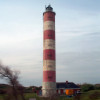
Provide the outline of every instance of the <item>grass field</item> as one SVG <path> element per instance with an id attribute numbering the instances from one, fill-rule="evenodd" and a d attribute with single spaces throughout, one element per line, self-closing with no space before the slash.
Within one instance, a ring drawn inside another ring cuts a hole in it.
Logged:
<path id="1" fill-rule="evenodd" d="M 96 95 L 99 93 L 100 93 L 100 90 L 91 90 L 93 91 L 89 91 L 82 94 L 81 95 L 79 100 L 100 100 L 100 95 Z M 26 93 L 25 96 L 26 100 L 29 100 L 29 98 L 36 98 L 36 100 L 48 100 L 43 98 L 42 98 L 36 95 L 37 94 L 30 93 Z M 69 98 L 66 96 L 61 96 L 57 99 L 55 100 L 78 100 L 74 98 L 73 97 Z M 0 100 L 5 100 L 6 95 L 0 95 Z M 98 98 L 95 97 L 99 96 L 98 97 Z M 21 100 L 20 98 L 19 100 Z M 93 98 L 90 98 L 91 97 Z M 13 100 L 14 100 L 14 99 L 13 98 Z M 49 98 L 49 100 L 50 100 L 50 99 Z M 53 100 L 53 99 L 52 98 L 52 100 Z"/>
<path id="2" fill-rule="evenodd" d="M 89 91 L 87 92 L 82 94 L 81 96 L 81 100 L 96 100 L 100 100 L 100 95 L 97 95 L 97 93 L 100 93 L 100 90 L 91 90 L 93 91 Z M 90 96 L 92 95 L 93 95 L 91 99 Z M 95 97 L 99 96 L 98 97 L 98 98 Z M 97 99 L 95 99 L 95 98 L 96 98 Z"/>

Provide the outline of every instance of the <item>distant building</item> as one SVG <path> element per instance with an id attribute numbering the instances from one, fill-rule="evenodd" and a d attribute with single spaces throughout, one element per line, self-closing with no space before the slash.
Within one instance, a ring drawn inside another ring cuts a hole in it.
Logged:
<path id="1" fill-rule="evenodd" d="M 67 82 L 64 82 L 56 83 L 57 93 L 63 95 L 63 94 L 70 95 L 74 95 L 78 93 L 80 93 L 81 88 L 77 85 L 75 83 L 66 81 Z"/>

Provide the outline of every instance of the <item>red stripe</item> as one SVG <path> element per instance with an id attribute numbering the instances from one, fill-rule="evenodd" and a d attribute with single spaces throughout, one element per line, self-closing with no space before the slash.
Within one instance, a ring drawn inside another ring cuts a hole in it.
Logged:
<path id="1" fill-rule="evenodd" d="M 55 71 L 43 71 L 43 82 L 55 82 L 56 81 L 55 74 L 56 76 Z"/>
<path id="2" fill-rule="evenodd" d="M 44 15 L 44 21 L 54 21 L 55 23 L 55 13 L 53 12 L 45 12 Z"/>
<path id="3" fill-rule="evenodd" d="M 43 50 L 43 60 L 55 60 L 55 50 L 50 49 L 47 49 Z"/>
<path id="4" fill-rule="evenodd" d="M 47 39 L 51 39 L 55 40 L 55 31 L 51 30 L 48 30 L 44 31 L 44 40 Z"/>

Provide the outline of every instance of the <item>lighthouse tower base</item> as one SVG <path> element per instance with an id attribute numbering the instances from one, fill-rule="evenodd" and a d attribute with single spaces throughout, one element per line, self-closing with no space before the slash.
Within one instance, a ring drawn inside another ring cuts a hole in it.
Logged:
<path id="1" fill-rule="evenodd" d="M 42 89 L 42 96 L 45 97 L 51 97 L 55 95 L 56 93 L 56 89 Z"/>

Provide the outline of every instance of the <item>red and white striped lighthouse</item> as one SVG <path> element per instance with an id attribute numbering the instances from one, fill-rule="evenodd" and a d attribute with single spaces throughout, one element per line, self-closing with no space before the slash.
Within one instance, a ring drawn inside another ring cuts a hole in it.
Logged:
<path id="1" fill-rule="evenodd" d="M 53 8 L 49 5 L 49 6 L 45 8 L 46 10 L 43 14 L 43 81 L 42 90 L 42 94 L 44 97 L 48 97 L 54 95 L 56 92 L 56 61 L 55 61 L 56 59 L 55 52 L 56 54 L 55 49 L 55 12 L 53 12 Z"/>

